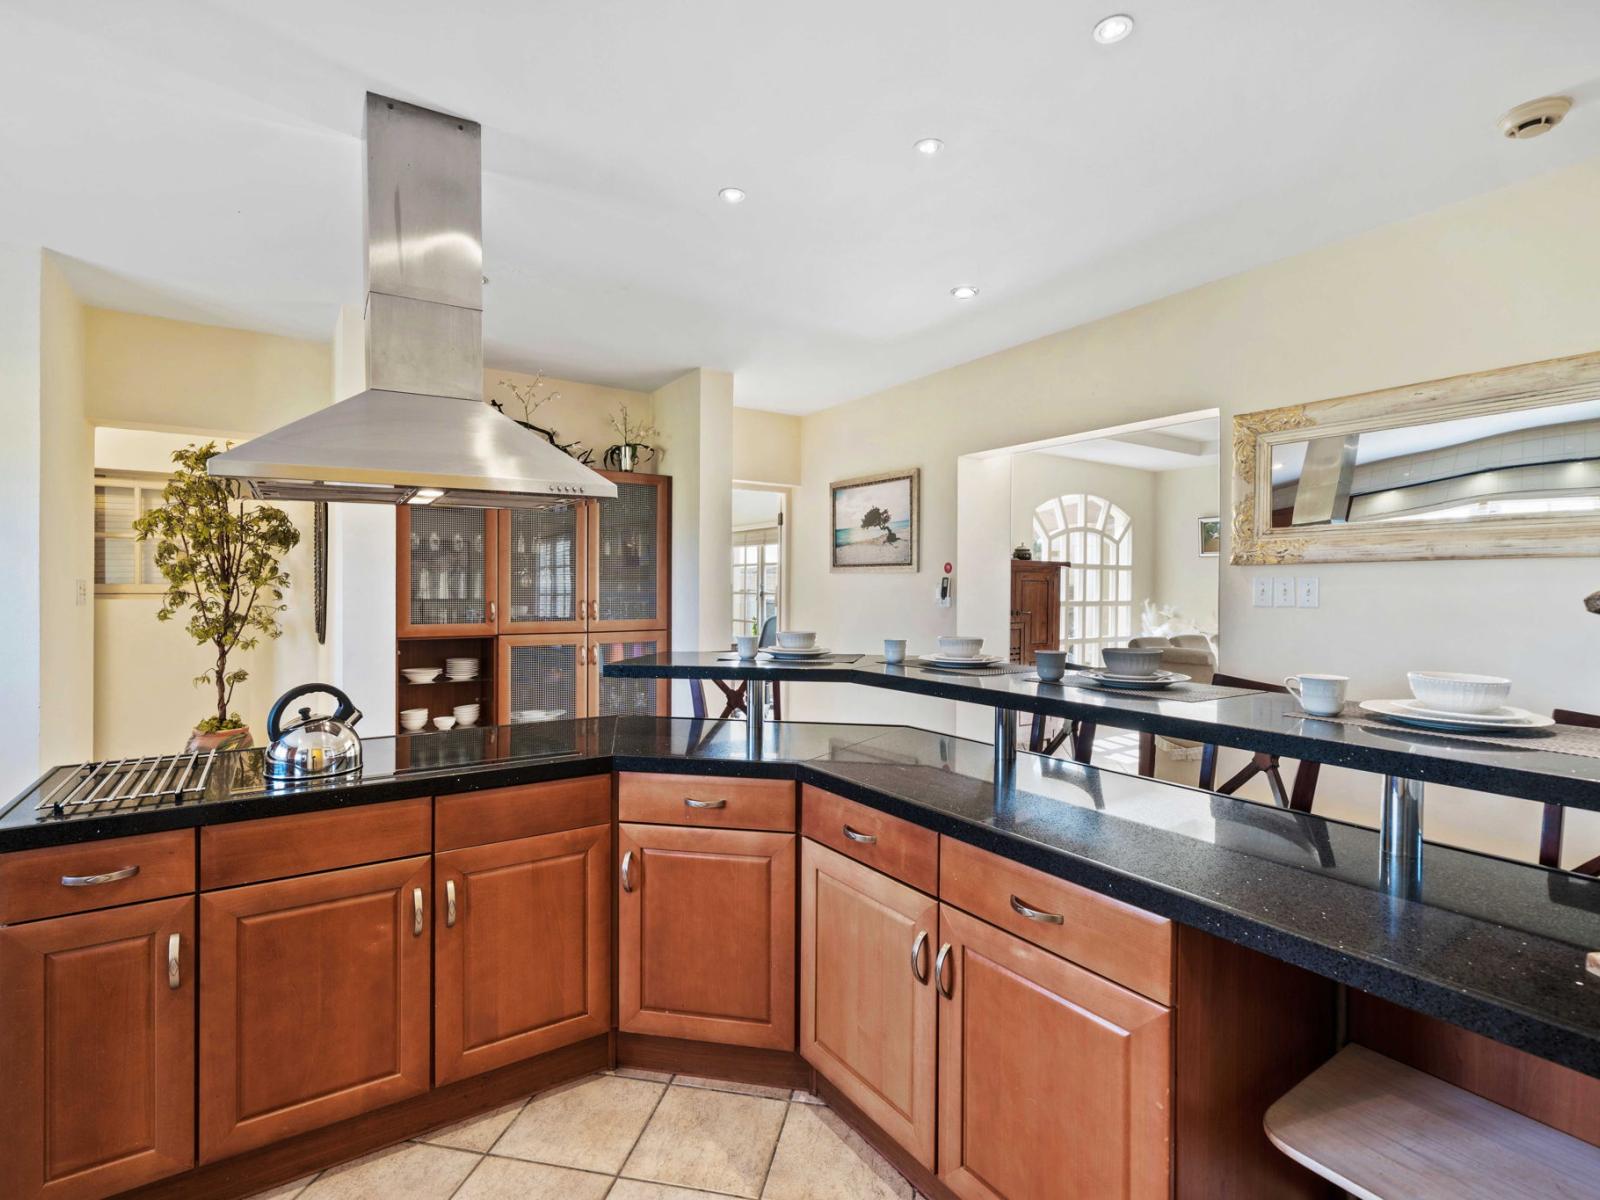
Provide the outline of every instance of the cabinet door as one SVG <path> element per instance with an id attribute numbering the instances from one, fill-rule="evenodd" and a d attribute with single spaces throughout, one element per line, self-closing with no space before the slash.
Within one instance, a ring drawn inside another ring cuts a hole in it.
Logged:
<path id="1" fill-rule="evenodd" d="M 949 906 L 940 906 L 941 952 L 934 979 L 945 999 L 939 1006 L 939 1176 L 963 1200 L 1152 1200 L 1169 1197 L 1171 1038 L 1169 1010 Z"/>
<path id="2" fill-rule="evenodd" d="M 665 653 L 670 649 L 669 635 L 662 630 L 621 638 L 590 637 L 589 645 L 591 716 L 644 715 L 670 716 L 670 680 L 663 680 L 602 677 L 601 669 L 605 663 L 627 658 Z"/>
<path id="3" fill-rule="evenodd" d="M 800 1054 L 923 1165 L 933 1170 L 936 1116 L 936 994 L 931 982 L 938 912 L 936 900 L 806 838 L 801 842 Z"/>
<path id="4" fill-rule="evenodd" d="M 0 1124 L 7 1142 L 0 1154 L 0 1194 L 10 1199 L 95 1200 L 185 1170 L 194 1162 L 195 900 L 187 896 L 0 928 Z"/>
<path id="5" fill-rule="evenodd" d="M 590 630 L 611 631 L 670 629 L 670 479 L 648 474 L 606 472 L 604 476 L 617 484 L 618 497 L 596 501 L 591 509 L 590 580 Z"/>
<path id="6" fill-rule="evenodd" d="M 584 630 L 588 616 L 588 580 L 586 556 L 589 518 L 586 505 L 554 510 L 524 509 L 502 510 L 499 514 L 499 592 L 498 629 L 504 634 Z"/>
<path id="7" fill-rule="evenodd" d="M 496 633 L 498 513 L 494 510 L 400 505 L 397 514 L 397 633 L 399 637 L 481 636 Z"/>
<path id="8" fill-rule="evenodd" d="M 207 893 L 200 898 L 201 954 L 199 1133 L 201 1162 L 218 1159 L 419 1094 L 429 1087 L 430 996 L 429 857 L 417 857 Z"/>
<path id="9" fill-rule="evenodd" d="M 438 854 L 435 861 L 435 1083 L 443 1084 L 608 1032 L 610 1025 L 610 826 L 602 825 L 486 844 Z"/>
<path id="10" fill-rule="evenodd" d="M 590 702 L 587 639 L 581 635 L 556 634 L 518 635 L 498 638 L 497 717 L 502 724 L 513 725 L 535 722 L 577 719 L 591 715 Z"/>
<path id="11" fill-rule="evenodd" d="M 624 824 L 619 834 L 619 1026 L 623 1031 L 787 1050 L 794 1049 L 795 836 L 791 834 Z"/>

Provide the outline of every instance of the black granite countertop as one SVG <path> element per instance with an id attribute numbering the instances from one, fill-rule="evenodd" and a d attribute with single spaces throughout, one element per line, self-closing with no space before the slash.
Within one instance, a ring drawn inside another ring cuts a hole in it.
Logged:
<path id="1" fill-rule="evenodd" d="M 764 679 L 792 682 L 852 683 L 1017 711 L 1064 717 L 1376 773 L 1600 811 L 1600 759 L 1541 750 L 1542 733 L 1535 731 L 1523 736 L 1526 749 L 1416 729 L 1342 724 L 1306 716 L 1289 695 L 1258 693 L 1212 701 L 1175 701 L 1088 688 L 1028 682 L 1021 674 L 960 674 L 884 664 L 867 655 L 852 663 L 769 665 L 766 661 L 740 662 L 717 652 L 677 652 L 608 662 L 602 669 L 606 676 L 643 678 Z"/>
<path id="2" fill-rule="evenodd" d="M 905 727 L 770 723 L 758 758 L 747 755 L 742 721 L 622 717 L 367 739 L 361 776 L 270 790 L 260 786 L 260 751 L 238 752 L 202 800 L 121 813 L 60 817 L 38 812 L 36 787 L 0 812 L 0 853 L 38 846 L 621 770 L 646 770 L 788 778 L 816 784 L 946 834 L 1585 1072 L 1600 1077 L 1600 978 L 1585 975 L 1584 954 L 1600 947 L 1600 881 L 1430 844 L 1423 878 L 1413 899 L 1392 896 L 1379 876 L 1376 832 L 1343 823 L 1051 758 L 1020 754 L 1016 788 L 997 800 L 991 781 L 992 755 L 988 745 Z"/>

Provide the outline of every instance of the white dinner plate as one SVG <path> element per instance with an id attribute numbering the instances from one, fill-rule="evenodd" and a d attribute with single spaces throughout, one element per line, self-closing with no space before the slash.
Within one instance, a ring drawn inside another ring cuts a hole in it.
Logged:
<path id="1" fill-rule="evenodd" d="M 816 647 L 798 650 L 778 647 L 765 647 L 758 650 L 758 657 L 805 659 L 827 656 L 833 652 L 829 649 L 824 647 Z"/>
<path id="2" fill-rule="evenodd" d="M 994 666 L 1004 661 L 1001 657 L 989 655 L 967 656 L 954 656 L 935 654 L 927 654 L 920 657 L 926 663 L 941 667 L 970 668 Z"/>
<path id="3" fill-rule="evenodd" d="M 1153 676 L 1119 676 L 1097 671 L 1087 671 L 1080 674 L 1092 685 L 1111 689 L 1136 691 L 1165 689 L 1177 683 L 1189 681 L 1190 677 L 1179 673 L 1162 671 Z"/>
<path id="4" fill-rule="evenodd" d="M 1514 709 L 1520 718 L 1515 722 L 1501 721 L 1484 722 L 1469 715 L 1458 714 L 1447 717 L 1422 715 L 1410 708 L 1405 699 L 1393 700 L 1369 700 L 1360 702 L 1359 707 L 1363 710 L 1407 725 L 1444 731 L 1489 733 L 1505 731 L 1517 731 L 1546 728 L 1555 724 L 1553 718 L 1525 710 Z"/>
<path id="5" fill-rule="evenodd" d="M 511 723 L 528 723 L 554 720 L 564 716 L 567 710 L 563 709 L 530 709 L 514 711 L 511 715 Z"/>
<path id="6" fill-rule="evenodd" d="M 1469 713 L 1428 707 L 1418 700 L 1395 700 L 1396 704 L 1409 710 L 1420 717 L 1453 721 L 1461 720 L 1484 724 L 1518 724 L 1524 719 L 1524 711 L 1510 706 L 1503 706 L 1481 713 Z"/>
<path id="7" fill-rule="evenodd" d="M 1102 669 L 1092 669 L 1090 673 L 1101 679 L 1118 683 L 1152 683 L 1164 680 L 1176 682 L 1190 678 L 1175 672 L 1159 670 L 1143 674 L 1132 674 L 1120 673 Z"/>

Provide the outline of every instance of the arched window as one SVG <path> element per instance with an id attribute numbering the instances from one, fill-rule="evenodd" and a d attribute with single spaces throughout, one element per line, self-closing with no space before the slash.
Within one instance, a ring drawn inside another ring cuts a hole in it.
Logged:
<path id="1" fill-rule="evenodd" d="M 1133 634 L 1133 523 L 1125 511 L 1103 497 L 1080 493 L 1050 499 L 1037 507 L 1033 522 L 1035 555 L 1042 560 L 1070 563 L 1060 617 L 1061 644 L 1075 662 L 1101 666 L 1101 648 L 1125 644 Z"/>

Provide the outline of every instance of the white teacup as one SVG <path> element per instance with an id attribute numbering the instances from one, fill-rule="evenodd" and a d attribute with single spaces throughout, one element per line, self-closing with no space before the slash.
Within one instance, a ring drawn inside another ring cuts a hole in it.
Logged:
<path id="1" fill-rule="evenodd" d="M 1334 716 L 1339 714 L 1344 708 L 1349 677 L 1324 674 L 1301 674 L 1288 677 L 1284 680 L 1284 685 L 1307 714 L 1322 716 Z"/>
<path id="2" fill-rule="evenodd" d="M 1041 682 L 1050 683 L 1058 682 L 1063 678 L 1067 660 L 1067 653 L 1063 651 L 1040 650 L 1035 652 L 1034 658 L 1037 676 Z"/>
<path id="3" fill-rule="evenodd" d="M 906 655 L 907 641 L 903 639 L 885 639 L 883 644 L 885 664 L 903 664 Z"/>
<path id="4" fill-rule="evenodd" d="M 758 647 L 758 638 L 753 635 L 741 635 L 734 638 L 736 651 L 740 659 L 753 659 L 756 655 Z"/>

